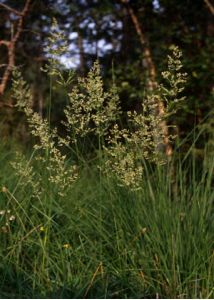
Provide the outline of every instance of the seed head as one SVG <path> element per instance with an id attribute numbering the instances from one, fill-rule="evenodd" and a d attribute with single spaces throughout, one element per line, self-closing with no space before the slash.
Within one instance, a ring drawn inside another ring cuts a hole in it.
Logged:
<path id="1" fill-rule="evenodd" d="M 8 189 L 4 186 L 2 188 L 2 192 L 5 193 L 7 193 Z"/>

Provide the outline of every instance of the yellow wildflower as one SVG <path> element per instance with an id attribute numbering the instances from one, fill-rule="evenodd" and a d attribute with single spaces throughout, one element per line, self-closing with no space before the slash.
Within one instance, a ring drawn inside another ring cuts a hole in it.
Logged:
<path id="1" fill-rule="evenodd" d="M 63 246 L 64 249 L 67 249 L 71 247 L 72 246 L 68 243 L 65 243 Z"/>
<path id="2" fill-rule="evenodd" d="M 38 229 L 42 232 L 46 231 L 44 230 L 46 229 L 42 226 Z"/>

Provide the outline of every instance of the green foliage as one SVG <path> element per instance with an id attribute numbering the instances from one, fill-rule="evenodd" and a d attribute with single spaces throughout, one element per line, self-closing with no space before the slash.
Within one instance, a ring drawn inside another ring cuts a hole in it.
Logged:
<path id="1" fill-rule="evenodd" d="M 18 184 L 16 175 L 7 162 L 8 155 L 13 156 L 11 152 L 2 148 L 0 162 L 1 171 L 0 182 L 2 189 L 0 193 L 0 256 L 1 260 L 0 285 L 0 297 L 29 298 L 45 297 L 70 298 L 156 298 L 213 298 L 213 275 L 214 269 L 213 246 L 213 201 L 212 176 L 214 169 L 213 160 L 208 169 L 202 169 L 191 154 L 176 165 L 175 182 L 176 191 L 172 190 L 171 179 L 169 175 L 171 167 L 164 166 L 153 169 L 148 164 L 145 170 L 143 189 L 135 192 L 119 187 L 111 177 L 100 177 L 96 168 L 84 169 L 79 180 L 72 185 L 64 198 L 58 196 L 57 192 L 50 188 L 45 174 L 41 175 L 44 189 L 35 200 L 32 196 L 31 184 L 22 185 Z M 44 169 L 40 161 L 34 168 L 37 173 Z M 20 177 L 19 181 L 26 181 L 25 177 Z"/>

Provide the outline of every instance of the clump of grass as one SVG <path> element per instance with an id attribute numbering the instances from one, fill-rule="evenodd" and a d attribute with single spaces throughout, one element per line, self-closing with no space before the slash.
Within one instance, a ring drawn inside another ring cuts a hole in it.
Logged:
<path id="1" fill-rule="evenodd" d="M 158 167 L 152 170 L 149 165 L 145 166 L 143 189 L 136 191 L 131 191 L 120 186 L 111 178 L 100 177 L 95 166 L 87 173 L 83 172 L 75 185 L 71 186 L 68 193 L 60 199 L 56 191 L 51 193 L 51 199 L 41 198 L 42 202 L 38 199 L 33 200 L 30 189 L 13 194 L 7 188 L 0 193 L 1 201 L 0 210 L 10 210 L 15 219 L 10 224 L 10 229 L 5 233 L 2 229 L 0 234 L 1 244 L 0 250 L 1 262 L 1 296 L 6 295 L 12 289 L 15 296 L 32 297 L 47 297 L 130 298 L 158 297 L 165 298 L 213 298 L 213 271 L 214 266 L 213 255 L 213 232 L 214 228 L 213 217 L 213 206 L 214 192 L 212 186 L 214 163 L 210 166 L 209 171 L 197 166 L 194 156 L 190 152 L 188 160 L 181 160 L 176 166 L 176 173 L 177 195 L 173 194 L 167 166 Z M 8 182 L 4 182 L 2 177 L 0 184 L 6 186 L 13 186 L 16 178 L 14 174 Z M 10 166 L 1 161 L 1 169 L 11 173 Z M 1 226 L 5 226 L 5 216 L 1 216 L 0 220 Z M 43 175 L 43 180 L 47 185 L 43 187 L 48 189 L 48 183 Z M 40 169 L 40 163 L 34 167 Z"/>
<path id="2" fill-rule="evenodd" d="M 130 127 L 124 128 L 120 122 L 119 100 L 115 86 L 108 91 L 104 91 L 99 64 L 96 62 L 86 78 L 79 79 L 77 84 L 69 94 L 70 101 L 65 111 L 66 119 L 65 124 L 66 134 L 64 138 L 60 137 L 56 128 L 52 128 L 50 121 L 50 110 L 47 118 L 44 119 L 32 110 L 30 89 L 18 70 L 14 71 L 13 89 L 18 108 L 25 113 L 31 133 L 36 139 L 33 153 L 29 156 L 18 155 L 12 164 L 4 164 L 9 151 L 2 148 L 0 167 L 3 173 L 9 174 L 8 178 L 0 175 L 0 184 L 2 188 L 0 195 L 0 259 L 0 296 L 30 297 L 109 298 L 144 298 L 148 297 L 177 298 L 210 298 L 214 296 L 213 286 L 214 280 L 212 275 L 214 270 L 213 241 L 213 206 L 214 192 L 212 186 L 214 162 L 210 163 L 208 168 L 198 165 L 190 150 L 185 157 L 162 165 L 155 138 L 155 129 L 162 119 L 149 114 L 155 108 L 149 98 L 142 105 L 142 113 L 127 112 Z M 169 87 L 159 86 L 154 97 L 165 97 L 167 117 L 183 99 L 179 96 L 185 79 L 185 74 L 181 73 L 180 51 L 173 47 L 174 60 L 169 56 L 169 71 L 162 74 L 169 83 Z M 89 163 L 78 148 L 78 139 L 93 135 L 98 139 L 98 163 Z M 66 49 L 63 44 L 58 50 L 54 47 L 50 57 L 50 66 L 46 66 L 46 71 L 51 77 L 52 84 L 55 79 L 65 86 L 71 79 L 69 73 L 67 79 L 62 76 L 55 56 Z M 174 162 L 176 194 L 172 188 L 170 173 L 172 163 Z M 76 154 L 77 161 L 65 154 L 65 146 Z M 49 40 L 53 46 L 56 37 L 62 36 L 54 24 L 55 35 Z M 75 167 L 81 155 L 82 164 Z"/>

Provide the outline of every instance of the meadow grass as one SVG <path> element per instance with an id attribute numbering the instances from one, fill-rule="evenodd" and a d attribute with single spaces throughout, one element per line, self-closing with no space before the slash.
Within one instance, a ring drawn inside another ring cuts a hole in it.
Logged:
<path id="1" fill-rule="evenodd" d="M 32 151 L 16 149 L 16 145 L 0 145 L 0 296 L 8 298 L 203 298 L 214 298 L 214 227 L 213 208 L 214 196 L 213 183 L 214 161 L 211 156 L 204 155 L 204 162 L 196 158 L 193 145 L 185 155 L 179 154 L 182 148 L 178 146 L 174 151 L 174 157 L 167 160 L 160 148 L 164 134 L 159 126 L 180 108 L 180 103 L 185 99 L 179 95 L 184 89 L 186 74 L 182 72 L 181 53 L 177 47 L 172 47 L 172 56 L 169 56 L 168 71 L 163 72 L 163 78 L 167 81 L 167 85 L 158 85 L 153 95 L 149 93 L 142 102 L 142 112 L 126 112 L 127 126 L 120 123 L 121 112 L 116 85 L 106 91 L 102 80 L 99 63 L 95 62 L 91 70 L 85 78 L 79 78 L 75 84 L 71 73 L 64 77 L 56 58 L 65 48 L 55 49 L 58 32 L 55 21 L 54 26 L 56 31 L 49 41 L 52 45 L 49 50 L 52 57 L 44 70 L 50 76 L 52 90 L 55 81 L 66 89 L 68 84 L 73 84 L 73 89 L 68 95 L 69 103 L 65 109 L 64 136 L 60 136 L 57 129 L 51 126 L 51 93 L 49 101 L 47 118 L 42 118 L 33 108 L 33 99 L 30 88 L 17 67 L 14 71 L 12 90 L 18 109 L 24 112 L 29 128 L 35 142 Z M 164 98 L 166 110 L 165 115 L 157 116 L 157 102 Z"/>
<path id="2" fill-rule="evenodd" d="M 23 179 L 17 177 L 10 164 L 14 156 L 14 146 L 1 146 L 0 165 L 1 170 L 0 179 L 1 192 L 0 197 L 0 246 L 0 297 L 13 298 L 51 297 L 70 298 L 214 298 L 214 217 L 214 198 L 213 181 L 214 162 L 209 161 L 209 167 L 197 160 L 191 150 L 186 157 L 176 158 L 175 162 L 160 166 L 145 162 L 143 186 L 141 190 L 133 191 L 123 186 L 119 186 L 113 176 L 102 176 L 93 164 L 81 168 L 79 179 L 73 183 L 63 198 L 50 184 L 39 162 L 33 162 L 37 171 L 41 176 L 44 188 L 39 196 L 33 195 L 31 186 L 20 184 Z M 170 175 L 172 163 L 174 164 L 174 176 Z M 33 157 L 28 155 L 28 162 Z"/>

